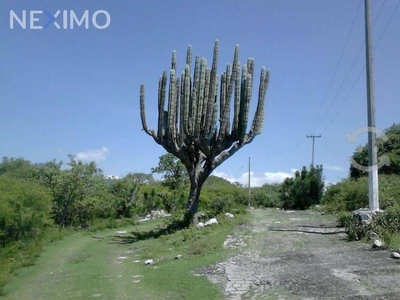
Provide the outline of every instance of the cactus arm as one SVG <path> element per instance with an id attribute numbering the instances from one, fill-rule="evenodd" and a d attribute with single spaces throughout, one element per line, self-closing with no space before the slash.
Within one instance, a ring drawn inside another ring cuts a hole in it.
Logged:
<path id="1" fill-rule="evenodd" d="M 264 119 L 264 108 L 266 91 L 268 87 L 269 83 L 269 79 L 270 73 L 264 66 L 261 71 L 260 80 L 259 90 L 258 95 L 258 102 L 256 111 L 253 120 L 252 126 L 250 132 L 253 136 L 255 136 L 261 133 L 263 125 Z"/>
<path id="2" fill-rule="evenodd" d="M 149 130 L 147 125 L 145 111 L 145 87 L 142 83 L 140 86 L 140 109 L 141 115 L 142 127 L 143 129 L 146 133 L 154 138 L 156 138 L 156 136 L 153 130 Z"/>
<path id="3" fill-rule="evenodd" d="M 210 84 L 209 88 L 207 106 L 207 110 L 205 118 L 205 134 L 209 136 L 210 132 L 211 123 L 213 116 L 213 109 L 215 101 L 215 96 L 217 89 L 218 91 L 217 84 L 218 84 L 217 67 L 219 53 L 219 40 L 216 40 L 214 45 L 212 66 L 210 73 Z"/>
<path id="4" fill-rule="evenodd" d="M 164 120 L 164 111 L 165 97 L 166 91 L 167 77 L 167 73 L 168 72 L 164 71 L 162 76 L 161 76 L 159 81 L 158 98 L 158 131 L 157 135 L 158 139 L 162 140 L 165 133 Z"/>
<path id="5" fill-rule="evenodd" d="M 175 125 L 176 109 L 176 82 L 175 71 L 173 68 L 170 73 L 169 91 L 168 100 L 168 117 L 166 129 L 166 139 L 168 144 L 171 144 L 175 145 L 176 133 Z"/>
<path id="6" fill-rule="evenodd" d="M 174 50 L 172 53 L 171 66 L 171 70 L 174 70 L 176 73 L 177 67 L 177 52 Z"/>
<path id="7" fill-rule="evenodd" d="M 191 65 L 192 57 L 192 48 L 190 44 L 187 49 L 186 64 L 187 65 L 191 66 L 189 65 Z"/>
<path id="8" fill-rule="evenodd" d="M 190 66 L 186 65 L 184 77 L 184 88 L 182 100 L 183 104 L 184 111 L 183 112 L 183 123 L 183 128 L 185 136 L 189 135 L 188 134 L 188 128 L 190 127 L 189 120 L 189 112 L 190 96 L 191 92 L 190 91 L 191 87 L 190 72 Z"/>

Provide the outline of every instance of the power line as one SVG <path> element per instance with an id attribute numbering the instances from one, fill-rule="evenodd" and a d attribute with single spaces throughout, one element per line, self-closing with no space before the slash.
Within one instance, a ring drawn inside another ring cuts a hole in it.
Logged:
<path id="1" fill-rule="evenodd" d="M 346 48 L 353 29 L 355 22 L 357 16 L 362 2 L 362 0 L 360 0 L 356 12 L 352 21 L 350 29 L 348 32 L 345 43 L 343 47 L 338 61 L 334 70 L 333 76 L 332 77 L 328 86 L 328 88 L 322 101 L 321 105 L 317 114 L 311 127 L 313 128 L 317 121 L 321 113 L 324 106 L 326 100 L 331 89 L 332 85 L 337 73 L 338 68 L 342 60 L 344 52 Z"/>
<path id="2" fill-rule="evenodd" d="M 394 16 L 396 12 L 399 7 L 400 3 L 400 0 L 399 0 L 396 5 L 396 6 L 386 24 L 384 28 L 375 45 L 374 46 L 374 50 L 376 49 L 382 38 L 385 32 Z"/>
<path id="3" fill-rule="evenodd" d="M 329 123 L 325 126 L 321 132 L 321 134 L 325 132 L 325 131 L 333 122 L 334 121 L 341 110 L 346 101 L 350 96 L 358 82 L 365 69 L 365 67 L 363 67 L 360 71 L 356 79 L 349 92 L 343 100 L 340 105 L 338 109 L 334 115 L 331 119 Z"/>
<path id="4" fill-rule="evenodd" d="M 364 40 L 358 50 L 356 55 L 353 60 L 353 61 L 344 78 L 336 94 L 324 115 L 323 116 L 322 120 L 325 120 L 330 111 L 338 97 L 343 87 L 346 82 L 348 76 L 349 76 L 350 72 L 353 68 L 365 44 Z M 379 17 L 385 4 L 386 0 L 384 0 L 382 3 L 378 12 L 372 23 L 373 26 Z M 359 77 L 365 68 L 364 66 L 363 69 L 358 76 L 356 80 L 356 84 L 359 78 Z M 354 83 L 349 94 L 350 94 L 353 89 L 355 85 Z M 323 124 L 319 124 L 320 125 L 316 127 L 318 128 L 320 126 Z M 334 118 L 332 119 L 336 118 L 336 113 Z M 391 19 L 392 18 L 394 14 L 393 13 Z M 349 95 L 345 98 L 347 99 Z M 325 130 L 326 126 L 323 131 Z M 341 107 L 343 106 L 342 104 Z"/>
<path id="5" fill-rule="evenodd" d="M 355 82 L 347 95 L 343 100 L 340 105 L 338 109 L 331 120 L 330 121 L 324 128 L 320 133 L 324 133 L 327 128 L 332 124 L 343 107 L 344 104 L 349 97 L 359 80 L 362 74 L 365 70 L 365 65 L 360 71 L 357 77 Z M 396 6 L 387 22 L 376 43 L 375 44 L 373 49 L 375 50 L 379 44 L 385 32 L 393 18 L 400 4 L 400 0 L 399 0 L 396 5 Z M 379 17 L 379 14 L 382 9 L 383 5 L 382 5 L 378 15 Z M 361 49 L 360 47 L 360 51 L 363 48 L 364 44 L 363 42 Z M 373 20 L 376 21 L 377 17 Z M 359 54 L 358 52 L 357 56 L 357 58 Z M 353 63 L 355 62 L 354 60 Z"/>

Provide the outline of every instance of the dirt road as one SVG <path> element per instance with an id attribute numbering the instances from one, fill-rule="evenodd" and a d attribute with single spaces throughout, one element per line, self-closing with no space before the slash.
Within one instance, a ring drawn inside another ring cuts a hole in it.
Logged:
<path id="1" fill-rule="evenodd" d="M 225 247 L 240 249 L 239 254 L 232 256 L 227 260 L 203 271 L 207 274 L 212 281 L 223 286 L 227 299 L 400 299 L 400 265 L 396 260 L 389 258 L 389 252 L 371 250 L 371 246 L 356 242 L 347 242 L 344 230 L 336 227 L 334 216 L 323 215 L 319 212 L 304 211 L 296 212 L 273 210 L 252 210 L 252 225 L 239 227 L 225 242 Z"/>

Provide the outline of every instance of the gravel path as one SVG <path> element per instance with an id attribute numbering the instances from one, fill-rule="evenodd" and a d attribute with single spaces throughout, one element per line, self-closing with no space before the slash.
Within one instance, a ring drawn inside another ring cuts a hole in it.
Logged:
<path id="1" fill-rule="evenodd" d="M 223 286 L 227 299 L 400 299 L 400 265 L 397 260 L 389 258 L 389 252 L 371 250 L 371 246 L 356 242 L 347 242 L 344 230 L 337 227 L 333 216 L 323 216 L 320 212 L 302 211 L 280 211 L 272 210 L 255 210 L 251 211 L 253 221 L 251 225 L 239 227 L 225 242 L 224 247 L 235 249 L 236 255 L 232 256 L 227 260 L 211 267 L 204 271 L 212 281 Z"/>

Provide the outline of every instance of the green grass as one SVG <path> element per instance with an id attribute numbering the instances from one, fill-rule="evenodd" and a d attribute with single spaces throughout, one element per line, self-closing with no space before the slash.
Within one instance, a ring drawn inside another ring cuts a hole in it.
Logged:
<path id="1" fill-rule="evenodd" d="M 238 216 L 233 219 L 221 218 L 221 224 L 199 230 L 192 228 L 181 230 L 169 235 L 163 235 L 157 238 L 152 238 L 153 234 L 162 223 L 162 220 L 153 220 L 117 230 L 127 230 L 127 234 L 117 233 L 116 229 L 100 231 L 95 233 L 79 233 L 71 235 L 46 247 L 34 266 L 21 270 L 17 275 L 5 288 L 5 299 L 129 299 L 223 299 L 222 291 L 218 286 L 214 285 L 204 276 L 195 276 L 196 270 L 203 266 L 211 264 L 223 258 L 229 252 L 221 247 L 224 240 L 237 224 L 245 221 Z M 155 265 L 144 265 L 144 259 L 151 259 L 155 260 Z M 179 254 L 183 255 L 183 259 L 174 259 Z"/>
<path id="2" fill-rule="evenodd" d="M 19 241 L 0 248 L 0 296 L 2 296 L 4 292 L 4 288 L 17 272 L 22 269 L 33 265 L 44 247 L 50 243 L 61 239 L 72 232 L 72 230 L 59 229 L 55 228 L 49 228 L 40 238 L 36 238 L 28 241 Z"/>

